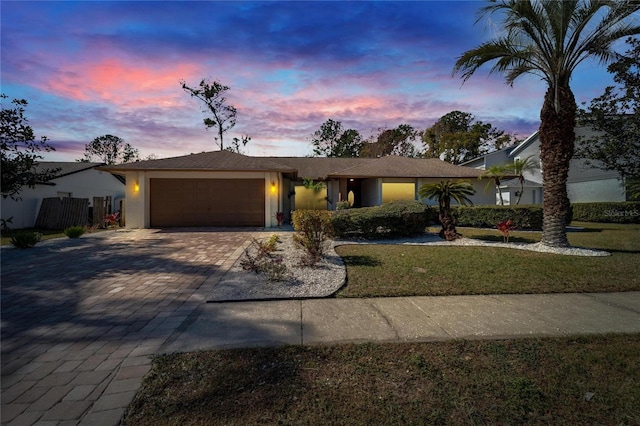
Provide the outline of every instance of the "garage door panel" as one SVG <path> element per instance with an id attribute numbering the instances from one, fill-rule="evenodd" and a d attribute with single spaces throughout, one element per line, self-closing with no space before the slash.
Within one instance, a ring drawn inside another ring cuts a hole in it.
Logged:
<path id="1" fill-rule="evenodd" d="M 183 226 L 264 226 L 265 206 L 265 185 L 263 179 L 151 179 L 150 186 L 150 198 L 151 226 L 156 227 Z"/>

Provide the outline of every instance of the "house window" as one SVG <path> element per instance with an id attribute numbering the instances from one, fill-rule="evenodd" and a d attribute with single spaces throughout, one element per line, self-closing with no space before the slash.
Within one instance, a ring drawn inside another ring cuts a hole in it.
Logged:
<path id="1" fill-rule="evenodd" d="M 327 209 L 327 188 L 325 187 L 319 191 L 315 191 L 302 185 L 295 185 L 295 209 L 323 210 Z"/>
<path id="2" fill-rule="evenodd" d="M 382 202 L 383 204 L 399 200 L 415 200 L 416 196 L 415 183 L 386 183 L 382 183 Z"/>

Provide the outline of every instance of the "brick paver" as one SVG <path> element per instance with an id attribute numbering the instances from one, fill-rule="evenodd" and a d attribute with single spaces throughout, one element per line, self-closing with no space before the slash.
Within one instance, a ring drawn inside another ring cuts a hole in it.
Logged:
<path id="1" fill-rule="evenodd" d="M 197 307 L 203 303 L 210 288 L 236 260 L 252 236 L 250 230 L 178 229 L 174 230 L 123 230 L 90 235 L 77 240 L 63 239 L 43 242 L 31 250 L 1 249 L 1 309 L 2 369 L 0 403 L 2 425 L 63 424 L 116 425 L 150 368 L 151 358 Z"/>

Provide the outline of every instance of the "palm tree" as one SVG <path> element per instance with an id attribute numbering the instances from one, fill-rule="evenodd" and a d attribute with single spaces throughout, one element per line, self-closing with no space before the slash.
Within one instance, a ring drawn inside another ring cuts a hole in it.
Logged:
<path id="1" fill-rule="evenodd" d="M 436 183 L 424 184 L 419 187 L 418 193 L 421 199 L 437 199 L 439 206 L 439 219 L 442 225 L 442 229 L 439 233 L 440 238 L 451 241 L 461 237 L 461 235 L 457 233 L 451 213 L 451 201 L 452 197 L 459 205 L 468 205 L 473 204 L 468 197 L 474 194 L 475 190 L 469 182 L 463 181 L 458 181 L 454 182 L 447 180 Z"/>
<path id="2" fill-rule="evenodd" d="M 499 194 L 500 205 L 504 205 L 504 199 L 503 201 L 502 191 L 500 190 L 501 180 L 507 174 L 506 166 L 502 165 L 493 165 L 486 169 L 477 179 L 490 178 L 485 187 L 485 194 L 492 183 L 495 185 L 498 196 Z"/>
<path id="3" fill-rule="evenodd" d="M 517 197 L 516 204 L 517 206 L 519 204 L 521 199 L 524 188 L 524 184 L 525 180 L 524 174 L 538 169 L 539 165 L 532 155 L 527 157 L 523 160 L 519 158 L 515 159 L 513 163 L 506 166 L 506 171 L 512 173 L 517 176 L 520 184 L 520 190 Z"/>
<path id="4" fill-rule="evenodd" d="M 569 163 L 573 154 L 575 139 L 574 129 L 577 106 L 570 85 L 570 80 L 574 71 L 585 59 L 594 58 L 603 63 L 609 63 L 617 56 L 611 45 L 618 39 L 640 33 L 640 26 L 628 19 L 640 9 L 640 1 L 594 0 L 498 0 L 482 8 L 480 17 L 500 13 L 505 33 L 462 54 L 454 66 L 453 74 L 460 74 L 465 81 L 484 64 L 494 62 L 490 72 L 505 73 L 506 82 L 511 85 L 523 74 L 533 74 L 541 77 L 548 85 L 541 111 L 540 140 L 540 156 L 543 168 L 543 209 L 544 213 L 542 243 L 547 245 L 560 247 L 569 245 L 566 234 L 566 218 L 570 206 L 566 188 Z"/>

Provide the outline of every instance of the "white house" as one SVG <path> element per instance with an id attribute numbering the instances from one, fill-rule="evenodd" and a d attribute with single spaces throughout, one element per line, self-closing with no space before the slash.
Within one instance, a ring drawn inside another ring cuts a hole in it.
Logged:
<path id="1" fill-rule="evenodd" d="M 13 229 L 29 228 L 34 226 L 43 199 L 57 197 L 82 198 L 89 199 L 89 206 L 93 201 L 93 197 L 103 197 L 110 196 L 117 207 L 119 200 L 125 198 L 125 182 L 123 177 L 99 170 L 95 168 L 106 164 L 104 163 L 62 162 L 40 162 L 37 167 L 41 170 L 46 169 L 59 169 L 55 178 L 46 183 L 38 184 L 33 188 L 24 187 L 18 196 L 22 199 L 17 201 L 7 197 L 0 197 L 0 217 L 4 220 L 12 219 L 8 226 Z"/>
<path id="2" fill-rule="evenodd" d="M 598 202 L 616 202 L 627 200 L 624 185 L 617 172 L 602 170 L 586 164 L 584 160 L 574 158 L 571 162 L 567 182 L 567 192 L 571 203 Z M 523 160 L 530 156 L 540 165 L 540 144 L 539 135 L 537 131 L 515 147 L 510 147 L 481 156 L 466 162 L 461 165 L 481 170 L 485 170 L 494 165 L 509 164 L 518 159 Z M 525 173 L 525 184 L 520 204 L 542 204 L 542 170 L 538 168 L 532 172 Z M 501 190 L 505 204 L 514 204 L 519 194 L 520 188 L 520 183 L 518 179 L 510 179 L 502 181 Z M 593 136 L 593 131 L 583 127 L 575 127 L 576 138 Z"/>

